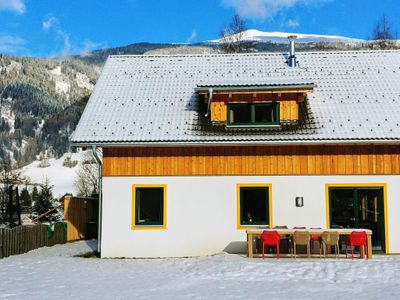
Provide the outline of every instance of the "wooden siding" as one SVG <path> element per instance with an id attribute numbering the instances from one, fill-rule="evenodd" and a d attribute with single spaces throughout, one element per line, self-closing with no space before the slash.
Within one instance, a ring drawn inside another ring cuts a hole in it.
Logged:
<path id="1" fill-rule="evenodd" d="M 293 93 L 277 93 L 273 94 L 244 94 L 242 95 L 238 94 L 228 95 L 224 94 L 218 95 L 220 94 L 215 95 L 212 103 L 211 104 L 211 122 L 221 122 L 225 123 L 227 120 L 227 103 L 261 103 L 276 102 L 280 103 L 280 121 L 296 121 L 299 119 L 298 106 L 298 102 L 303 101 L 303 94 Z"/>
<path id="2" fill-rule="evenodd" d="M 206 176 L 231 175 L 361 175 L 400 174 L 400 147 L 387 145 L 381 146 L 369 146 L 294 146 L 208 147 L 182 147 L 178 148 L 168 147 L 116 148 L 105 148 L 103 160 L 103 176 L 185 176 L 202 175 Z"/>
<path id="3" fill-rule="evenodd" d="M 67 241 L 72 241 L 79 240 L 87 238 L 87 227 L 89 222 L 93 223 L 97 223 L 98 219 L 98 200 L 91 198 L 80 198 L 68 196 L 65 196 L 64 201 L 64 219 L 67 224 L 67 236 L 66 234 Z"/>

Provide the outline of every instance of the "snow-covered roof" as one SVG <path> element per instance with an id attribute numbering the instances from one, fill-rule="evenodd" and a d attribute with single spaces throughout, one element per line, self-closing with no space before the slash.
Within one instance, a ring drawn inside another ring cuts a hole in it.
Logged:
<path id="1" fill-rule="evenodd" d="M 248 79 L 244 80 L 224 80 L 204 81 L 197 83 L 197 90 L 201 90 L 209 88 L 220 87 L 225 87 L 229 88 L 234 87 L 239 87 L 243 88 L 248 87 L 261 87 L 265 88 L 284 87 L 288 87 L 292 86 L 298 88 L 301 86 L 312 88 L 314 87 L 313 82 L 304 80 L 300 78 L 284 78 L 286 79 L 278 78 L 270 78 L 267 80 Z"/>
<path id="2" fill-rule="evenodd" d="M 153 56 L 109 56 L 102 73 L 74 134 L 71 138 L 72 143 L 79 145 L 113 145 L 216 144 L 239 144 L 359 142 L 389 142 L 394 143 L 400 141 L 400 51 L 353 51 L 349 52 L 319 52 L 297 53 L 299 67 L 291 68 L 286 64 L 287 54 L 268 53 L 225 55 Z M 295 126 L 277 129 L 235 130 L 211 125 L 199 111 L 197 95 L 195 91 L 200 83 L 265 82 L 291 80 L 293 77 L 299 82 L 316 84 L 313 92 L 308 95 L 306 111 L 307 117 L 305 122 Z"/>

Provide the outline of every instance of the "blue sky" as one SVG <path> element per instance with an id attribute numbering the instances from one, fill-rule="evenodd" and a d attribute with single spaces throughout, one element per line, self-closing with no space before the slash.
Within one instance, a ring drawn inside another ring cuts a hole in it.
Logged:
<path id="1" fill-rule="evenodd" d="M 44 57 L 83 53 L 100 48 L 121 46 L 143 41 L 152 42 L 197 42 L 217 38 L 222 27 L 228 23 L 233 13 L 238 12 L 247 22 L 249 28 L 267 31 L 280 31 L 340 35 L 359 38 L 370 38 L 372 27 L 384 12 L 400 37 L 400 0 L 394 0 L 0 0 L 0 53 Z"/>

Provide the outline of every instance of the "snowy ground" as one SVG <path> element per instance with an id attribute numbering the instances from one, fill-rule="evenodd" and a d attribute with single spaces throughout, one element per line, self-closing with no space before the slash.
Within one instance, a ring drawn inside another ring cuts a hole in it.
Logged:
<path id="1" fill-rule="evenodd" d="M 48 161 L 50 165 L 49 167 L 43 168 L 38 167 L 40 161 L 36 161 L 26 166 L 21 169 L 21 175 L 29 177 L 32 182 L 42 184 L 48 177 L 50 184 L 54 186 L 53 191 L 53 195 L 56 197 L 60 197 L 68 193 L 76 194 L 76 191 L 74 187 L 74 181 L 76 177 L 76 173 L 79 167 L 79 164 L 73 168 L 64 167 L 63 163 L 68 154 L 64 154 L 61 158 L 57 159 L 49 159 Z M 81 152 L 72 154 L 71 157 L 72 160 L 78 160 L 78 162 L 81 162 L 87 154 L 87 152 L 83 151 Z"/>
<path id="2" fill-rule="evenodd" d="M 105 259 L 72 257 L 76 254 L 92 251 L 97 243 L 93 242 L 79 242 L 39 249 L 23 255 L 10 257 L 0 260 L 0 299 L 174 299 L 341 299 L 400 299 L 400 256 L 375 256 L 372 260 L 298 259 L 249 259 L 242 256 L 222 253 L 214 256 L 197 258 L 173 259 Z"/>

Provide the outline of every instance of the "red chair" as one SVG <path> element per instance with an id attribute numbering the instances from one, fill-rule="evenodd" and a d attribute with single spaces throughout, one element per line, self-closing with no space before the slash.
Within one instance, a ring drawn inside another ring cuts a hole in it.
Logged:
<path id="1" fill-rule="evenodd" d="M 354 259 L 354 247 L 359 245 L 360 249 L 360 254 L 363 246 L 363 249 L 362 255 L 363 259 L 365 254 L 366 259 L 368 259 L 368 253 L 367 236 L 366 232 L 358 232 L 354 231 L 347 237 L 346 242 L 346 257 L 347 259 L 348 250 L 348 246 L 352 247 L 351 248 L 352 254 L 352 259 Z"/>
<path id="2" fill-rule="evenodd" d="M 280 245 L 279 247 L 280 241 L 280 236 L 278 232 L 276 231 L 263 231 L 262 235 L 261 233 L 262 251 L 262 256 L 264 259 L 265 247 L 267 245 L 272 246 L 276 246 L 277 248 L 277 258 L 281 257 L 280 256 Z"/>
<path id="3" fill-rule="evenodd" d="M 312 234 L 310 235 L 311 241 L 311 242 L 315 241 L 319 241 L 320 239 L 321 234 Z M 311 231 L 313 230 L 311 229 L 322 229 L 321 227 L 315 228 L 317 227 L 310 227 Z"/>
<path id="4" fill-rule="evenodd" d="M 318 242 L 318 246 L 320 247 L 321 240 L 320 242 L 320 240 L 321 234 L 311 234 L 310 236 L 310 240 L 311 248 L 313 248 L 313 244 L 314 242 Z M 314 227 L 310 227 L 311 231 L 313 230 L 311 229 L 323 229 L 319 227 L 318 228 Z"/>

